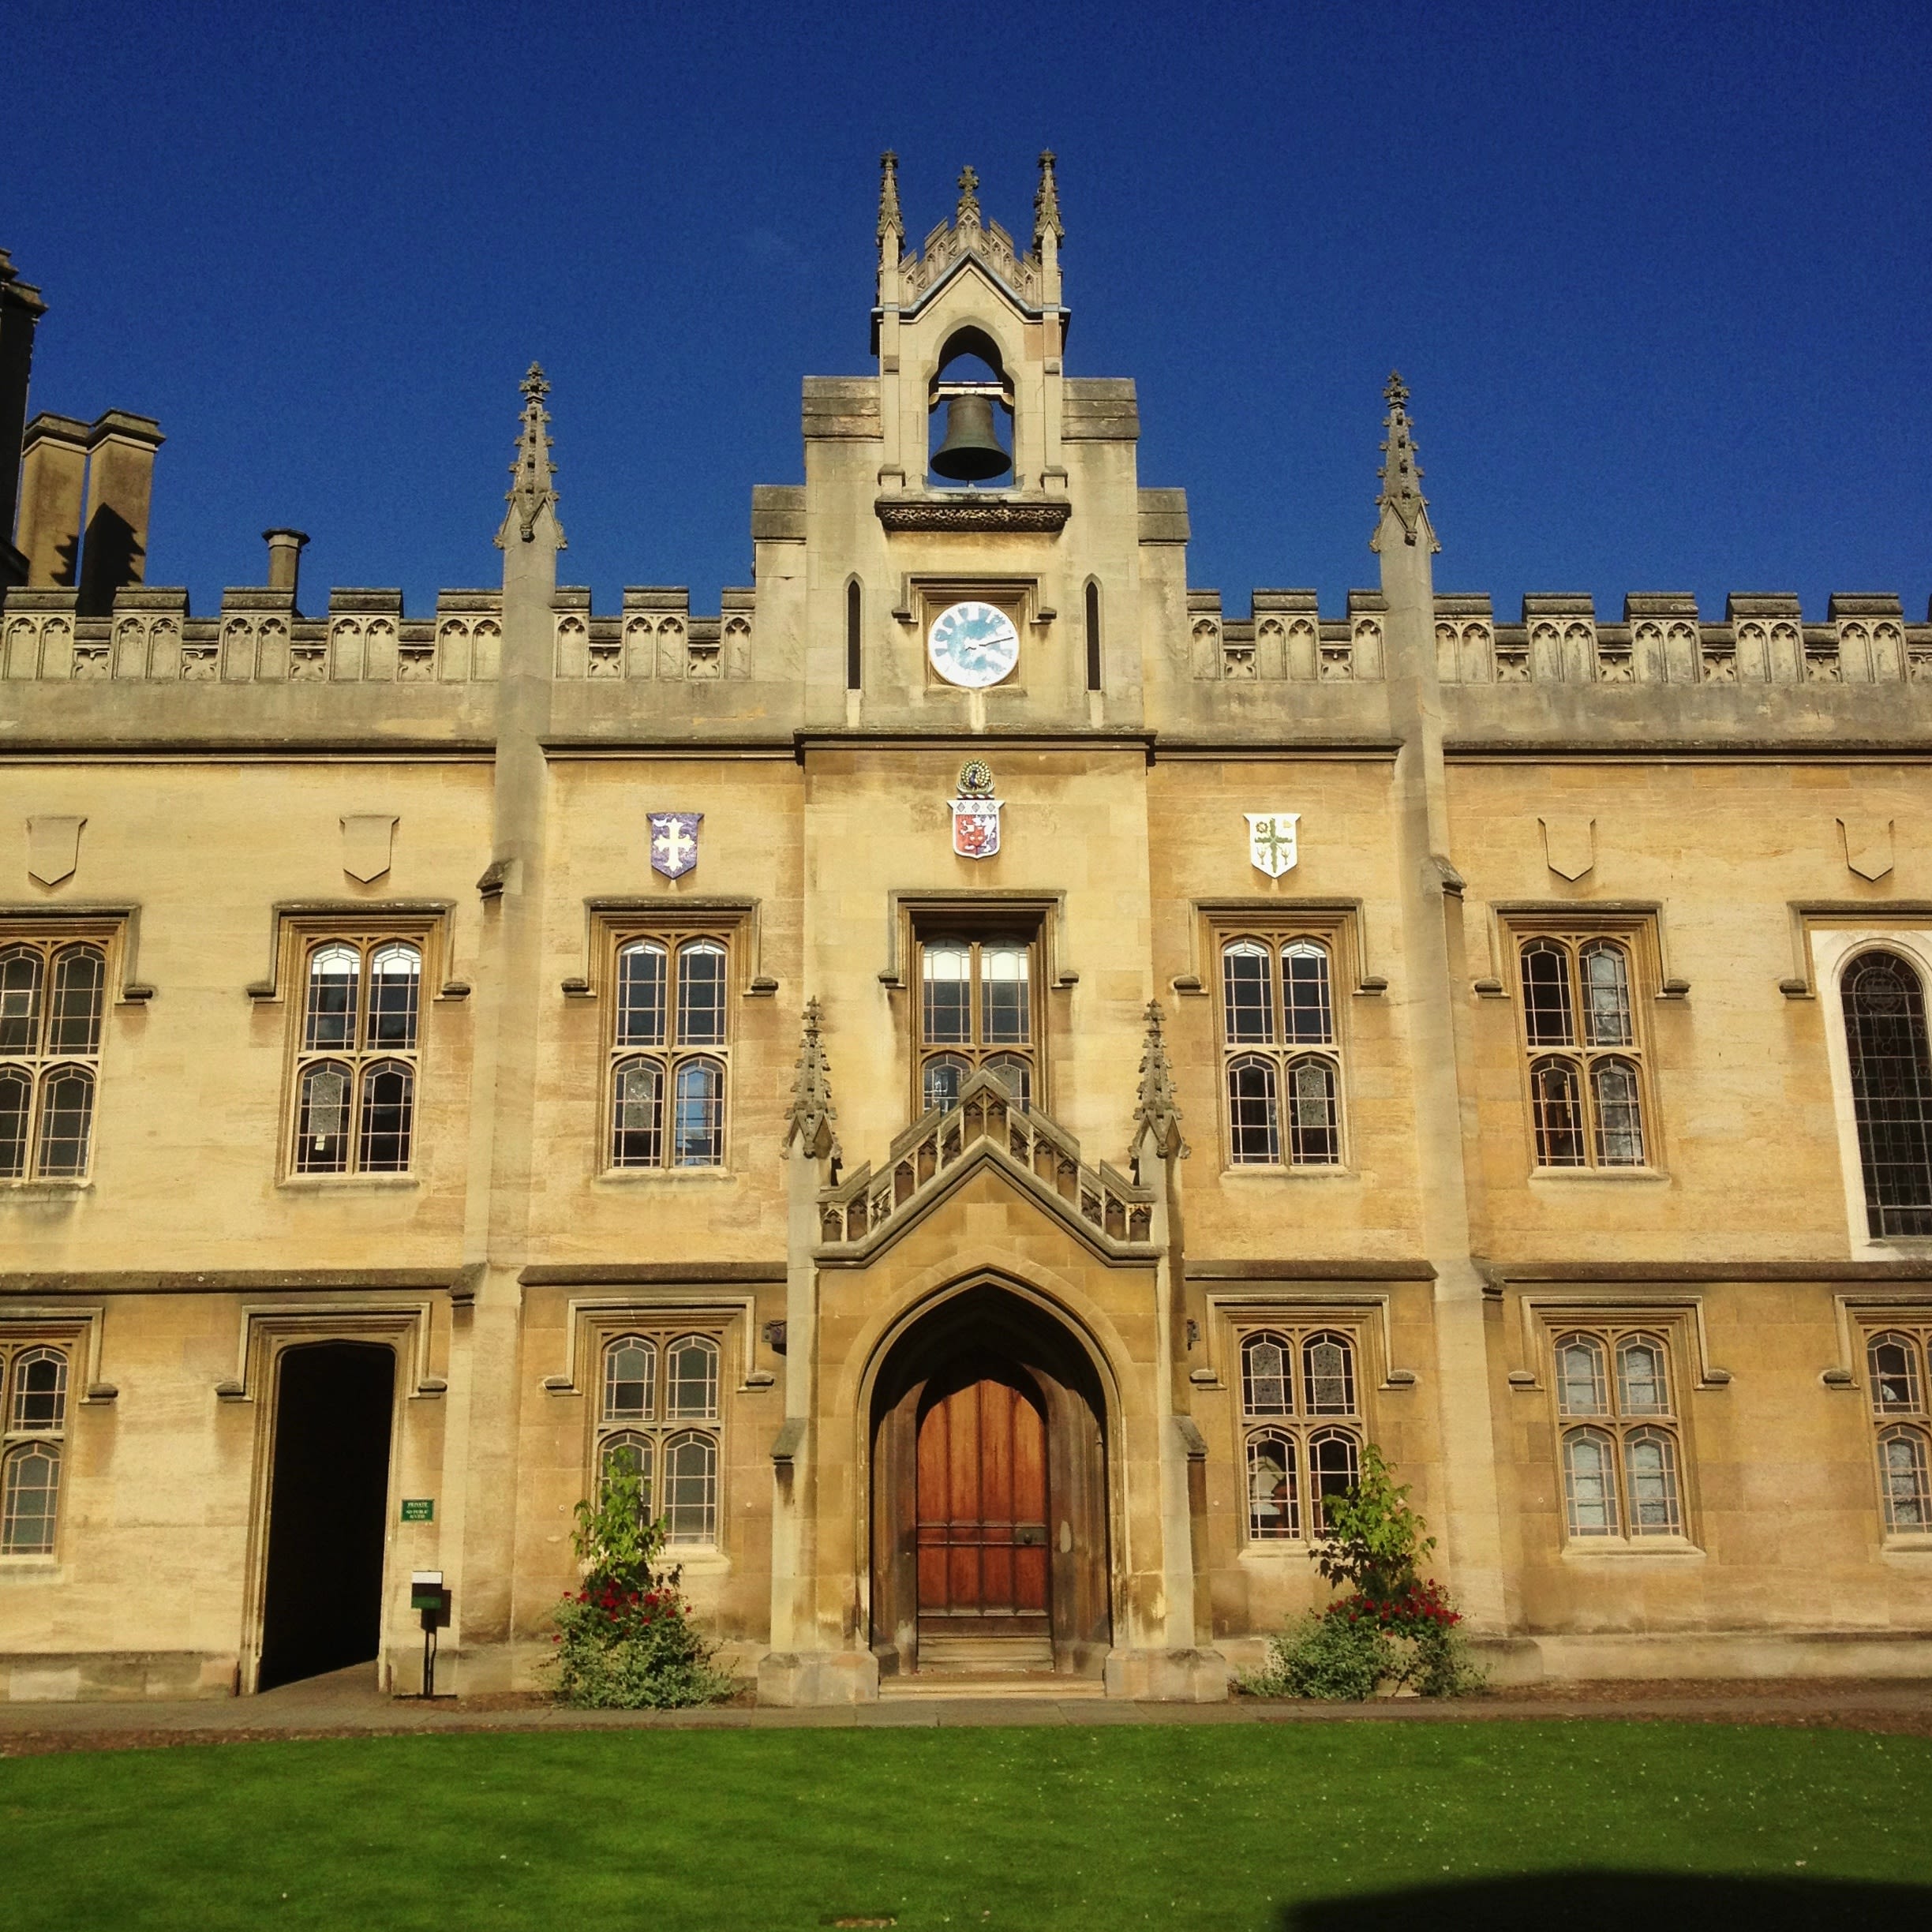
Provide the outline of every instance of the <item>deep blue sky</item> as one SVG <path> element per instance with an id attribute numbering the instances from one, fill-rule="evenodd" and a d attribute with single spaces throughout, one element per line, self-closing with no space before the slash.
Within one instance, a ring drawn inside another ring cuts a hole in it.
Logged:
<path id="1" fill-rule="evenodd" d="M 164 431 L 148 574 L 211 610 L 223 584 L 260 581 L 266 525 L 305 527 L 305 606 L 330 585 L 402 585 L 419 612 L 440 586 L 490 583 L 521 372 L 534 356 L 550 373 L 569 580 L 612 608 L 623 582 L 689 582 L 700 610 L 750 574 L 749 488 L 800 477 L 799 378 L 867 371 L 878 152 L 897 148 L 911 236 L 950 213 L 960 163 L 978 167 L 987 212 L 1025 238 L 1039 148 L 1060 154 L 1072 373 L 1138 379 L 1141 481 L 1190 492 L 1193 578 L 1243 611 L 1252 585 L 1318 585 L 1327 609 L 1375 572 L 1367 551 L 1383 380 L 1395 364 L 1410 382 L 1446 590 L 1488 589 L 1510 612 L 1525 590 L 1589 590 L 1614 614 L 1626 590 L 1690 589 L 1713 615 L 1728 590 L 1795 589 L 1817 617 L 1830 590 L 1898 590 L 1917 620 L 1932 589 L 1932 146 L 1926 124 L 1932 6 L 1900 4 L 1374 6 L 68 6 L 49 0 L 7 21 L 0 242 L 47 298 L 32 405 L 84 417 L 118 406 L 159 416 Z"/>

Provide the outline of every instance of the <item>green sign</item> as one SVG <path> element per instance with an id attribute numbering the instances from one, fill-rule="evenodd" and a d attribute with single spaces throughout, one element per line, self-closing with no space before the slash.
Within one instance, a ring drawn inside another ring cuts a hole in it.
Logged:
<path id="1" fill-rule="evenodd" d="M 401 1520 L 404 1522 L 429 1522 L 434 1520 L 434 1500 L 429 1498 L 403 1499 L 401 1504 Z"/>

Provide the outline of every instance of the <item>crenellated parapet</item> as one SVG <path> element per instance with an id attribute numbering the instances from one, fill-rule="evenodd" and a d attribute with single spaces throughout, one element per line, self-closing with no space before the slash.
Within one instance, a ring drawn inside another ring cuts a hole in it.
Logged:
<path id="1" fill-rule="evenodd" d="M 1351 590 L 1344 617 L 1323 619 L 1312 590 L 1257 590 L 1252 593 L 1250 614 L 1245 620 L 1225 617 L 1219 591 L 1192 590 L 1188 592 L 1190 665 L 1194 679 L 1204 681 L 1328 683 L 1380 682 L 1383 677 L 1387 602 L 1379 590 Z"/>
<path id="2" fill-rule="evenodd" d="M 1932 623 L 1908 625 L 1899 597 L 1889 594 L 1833 594 L 1823 624 L 1805 623 L 1797 597 L 1789 593 L 1732 593 L 1721 623 L 1703 621 L 1693 597 L 1682 593 L 1632 593 L 1625 598 L 1622 622 L 1601 623 L 1586 593 L 1533 593 L 1524 597 L 1519 622 L 1499 624 L 1487 594 L 1438 595 L 1435 600 L 1437 673 L 1444 684 L 1742 686 L 1857 684 L 1932 681 Z"/>

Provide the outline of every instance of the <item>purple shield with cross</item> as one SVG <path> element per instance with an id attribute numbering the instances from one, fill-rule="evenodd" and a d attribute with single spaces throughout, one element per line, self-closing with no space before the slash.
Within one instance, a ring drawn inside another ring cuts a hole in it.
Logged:
<path id="1" fill-rule="evenodd" d="M 698 829 L 704 814 L 701 813 L 652 813 L 648 814 L 650 829 L 650 862 L 653 870 L 668 878 L 676 879 L 692 870 L 698 862 Z"/>

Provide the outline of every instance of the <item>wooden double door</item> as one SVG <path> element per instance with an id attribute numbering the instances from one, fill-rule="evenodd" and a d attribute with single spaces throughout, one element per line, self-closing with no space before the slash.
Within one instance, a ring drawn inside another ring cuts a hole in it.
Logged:
<path id="1" fill-rule="evenodd" d="M 930 1404 L 919 1423 L 917 1447 L 917 1560 L 918 1630 L 922 1645 L 933 1639 L 1012 1638 L 1038 1642 L 1050 1637 L 1050 1563 L 1046 1432 L 1043 1412 L 1028 1391 L 1004 1380 L 990 1377 L 968 1383 Z"/>

